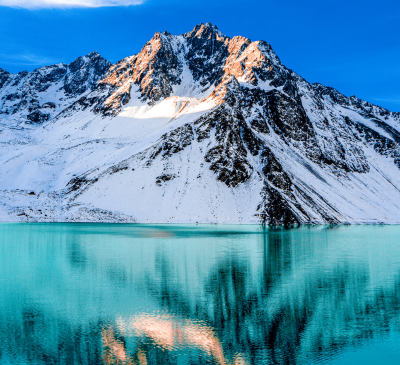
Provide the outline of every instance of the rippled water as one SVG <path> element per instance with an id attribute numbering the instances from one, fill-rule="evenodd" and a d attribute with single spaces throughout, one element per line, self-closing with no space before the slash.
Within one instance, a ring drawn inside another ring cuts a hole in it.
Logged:
<path id="1" fill-rule="evenodd" d="M 353 226 L 301 228 L 290 230 L 265 230 L 257 226 L 169 226 L 86 224 L 0 224 L 0 364 L 287 364 L 400 364 L 400 226 Z"/>

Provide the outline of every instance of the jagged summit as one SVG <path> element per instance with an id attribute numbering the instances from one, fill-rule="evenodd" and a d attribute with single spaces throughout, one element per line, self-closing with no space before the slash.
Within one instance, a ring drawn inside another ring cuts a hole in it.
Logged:
<path id="1" fill-rule="evenodd" d="M 87 57 L 91 58 L 93 57 L 100 56 L 100 54 L 95 50 L 93 51 L 86 56 Z"/>
<path id="2" fill-rule="evenodd" d="M 169 222 L 258 223 L 276 224 L 327 223 L 400 223 L 400 115 L 352 96 L 347 97 L 331 87 L 310 83 L 283 65 L 269 43 L 240 36 L 228 37 L 208 22 L 180 36 L 158 31 L 139 52 L 112 65 L 95 51 L 68 64 L 53 65 L 14 75 L 0 69 L 0 212 L 6 219 L 37 220 Z"/>
<path id="3" fill-rule="evenodd" d="M 211 22 L 208 22 L 204 24 L 206 27 L 211 28 L 215 31 L 219 31 L 218 27 L 217 26 L 212 24 Z"/>
<path id="4" fill-rule="evenodd" d="M 252 42 L 249 38 L 236 36 L 231 39 L 219 31 L 217 27 L 209 23 L 200 23 L 191 31 L 180 36 L 176 36 L 166 32 L 162 33 L 156 32 L 152 39 L 145 44 L 140 53 L 126 58 L 113 65 L 99 82 L 102 90 L 107 92 L 98 98 L 98 102 L 93 110 L 104 115 L 117 115 L 121 110 L 122 106 L 127 104 L 131 98 L 131 92 L 137 85 L 141 100 L 153 105 L 163 99 L 172 96 L 190 96 L 209 95 L 215 87 L 221 83 L 225 76 L 233 74 L 240 82 L 256 84 L 272 81 L 276 87 L 283 86 L 288 93 L 294 92 L 290 88 L 290 84 L 285 85 L 285 81 L 289 78 L 291 71 L 284 67 L 268 43 L 263 41 Z"/>
<path id="5" fill-rule="evenodd" d="M 207 24 L 199 23 L 201 24 L 195 26 L 192 31 L 186 33 L 182 35 L 187 38 L 191 37 L 204 38 L 217 37 L 223 39 L 230 39 L 226 35 L 221 32 L 216 25 L 214 25 L 209 22 L 205 23 Z"/>

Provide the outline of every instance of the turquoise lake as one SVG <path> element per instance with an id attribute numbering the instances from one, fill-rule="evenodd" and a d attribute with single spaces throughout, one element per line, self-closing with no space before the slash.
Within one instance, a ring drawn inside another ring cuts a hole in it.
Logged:
<path id="1" fill-rule="evenodd" d="M 0 364 L 7 364 L 226 364 L 291 364 L 368 365 L 400 363 L 400 226 L 327 226 L 303 227 L 288 230 L 263 228 L 259 226 L 181 225 L 158 225 L 2 223 L 0 227 Z"/>

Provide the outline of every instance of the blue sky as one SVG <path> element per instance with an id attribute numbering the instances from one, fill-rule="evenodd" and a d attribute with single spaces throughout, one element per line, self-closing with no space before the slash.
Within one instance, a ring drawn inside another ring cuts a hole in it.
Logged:
<path id="1" fill-rule="evenodd" d="M 48 64 L 71 61 L 94 50 L 112 62 L 139 52 L 144 43 L 157 31 L 168 31 L 174 34 L 180 34 L 190 30 L 197 24 L 208 22 L 215 24 L 228 36 L 242 35 L 254 40 L 263 39 L 270 43 L 284 64 L 311 82 L 317 82 L 334 87 L 347 96 L 354 95 L 394 111 L 400 111 L 400 2 L 382 0 L 378 2 L 353 0 L 296 1 L 212 0 L 193 1 L 173 0 L 0 0 L 0 67 L 12 72 L 30 70 Z"/>

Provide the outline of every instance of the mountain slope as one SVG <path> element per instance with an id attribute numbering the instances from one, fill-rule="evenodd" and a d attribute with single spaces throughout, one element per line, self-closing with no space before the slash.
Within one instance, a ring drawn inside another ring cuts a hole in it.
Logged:
<path id="1" fill-rule="evenodd" d="M 29 74 L 16 84 L 18 76 L 0 70 L 0 92 L 2 96 L 1 120 L 0 189 L 1 201 L 0 214 L 3 220 L 185 222 L 296 224 L 301 223 L 400 223 L 400 113 L 393 113 L 352 96 L 348 98 L 334 89 L 318 84 L 311 84 L 283 65 L 268 43 L 240 37 L 228 38 L 211 23 L 197 25 L 191 32 L 179 36 L 157 32 L 137 55 L 126 58 L 111 66 L 97 54 L 84 58 L 79 74 L 69 64 L 63 77 L 47 77 L 49 89 L 64 93 L 55 111 L 44 118 L 34 119 L 32 113 L 43 113 L 44 104 L 36 103 L 37 95 L 48 102 Z M 11 103 L 15 85 L 21 85 L 19 93 L 27 103 L 17 108 Z M 54 67 L 44 68 L 50 74 Z M 97 67 L 88 67 L 95 61 Z"/>

